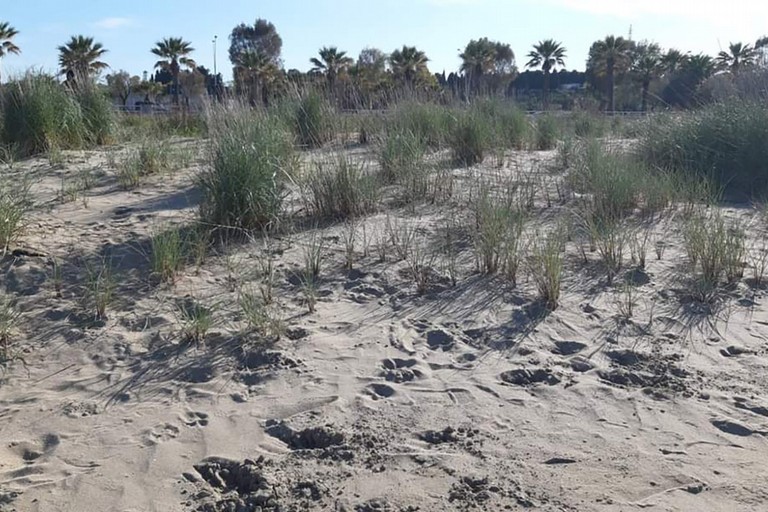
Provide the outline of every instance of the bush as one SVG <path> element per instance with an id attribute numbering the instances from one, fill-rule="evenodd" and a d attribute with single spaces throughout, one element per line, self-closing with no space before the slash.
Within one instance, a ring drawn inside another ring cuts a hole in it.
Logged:
<path id="1" fill-rule="evenodd" d="M 201 220 L 211 226 L 248 230 L 270 228 L 278 220 L 284 197 L 284 183 L 297 164 L 292 138 L 281 121 L 274 116 L 254 111 L 242 105 L 231 107 L 217 107 L 209 112 L 208 121 L 211 143 L 210 165 L 203 169 L 197 178 L 202 194 L 200 209 Z"/>
<path id="2" fill-rule="evenodd" d="M 307 176 L 304 181 L 304 186 L 311 209 L 315 215 L 340 219 L 355 217 L 366 214 L 375 210 L 378 199 L 378 184 L 374 176 L 370 175 L 362 163 L 355 163 L 341 153 L 335 160 L 317 163 L 314 171 Z"/>
<path id="3" fill-rule="evenodd" d="M 768 192 L 768 109 L 764 105 L 747 102 L 731 102 L 709 106 L 697 112 L 675 117 L 667 117 L 648 125 L 640 140 L 638 156 L 651 166 L 679 171 L 695 180 L 708 179 L 727 191 L 747 196 L 760 196 Z"/>
<path id="4" fill-rule="evenodd" d="M 2 89 L 3 123 L 2 139 L 4 143 L 15 146 L 21 155 L 28 156 L 48 152 L 51 148 L 74 149 L 82 147 L 86 139 L 85 123 L 80 105 L 68 91 L 52 77 L 47 75 L 30 73 L 23 78 L 4 85 Z"/>
<path id="5" fill-rule="evenodd" d="M 536 124 L 536 132 L 535 145 L 537 150 L 550 150 L 555 148 L 556 146 L 559 134 L 559 127 L 555 118 L 550 115 L 543 115 L 538 120 Z"/>
<path id="6" fill-rule="evenodd" d="M 472 112 L 468 112 L 461 115 L 454 130 L 451 140 L 451 146 L 453 159 L 456 164 L 467 166 L 471 166 L 482 162 L 489 145 L 491 133 L 489 129 L 488 121 L 482 118 L 479 114 Z"/>

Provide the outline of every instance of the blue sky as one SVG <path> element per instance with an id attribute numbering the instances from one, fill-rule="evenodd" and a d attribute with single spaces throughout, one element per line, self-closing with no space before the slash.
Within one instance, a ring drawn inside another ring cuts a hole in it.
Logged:
<path id="1" fill-rule="evenodd" d="M 609 34 L 627 35 L 632 24 L 634 39 L 653 39 L 663 46 L 714 54 L 731 41 L 751 42 L 768 32 L 768 2 L 733 0 L 724 4 L 721 0 L 443 0 L 135 0 L 126 3 L 97 0 L 4 0 L 0 19 L 10 22 L 21 33 L 15 41 L 23 50 L 22 56 L 8 56 L 2 63 L 4 76 L 20 73 L 32 66 L 55 72 L 58 46 L 74 34 L 92 35 L 109 50 L 105 60 L 115 69 L 125 69 L 136 75 L 151 69 L 155 61 L 149 50 L 159 38 L 180 35 L 194 44 L 197 63 L 213 67 L 212 37 L 218 35 L 218 66 L 228 79 L 231 74 L 227 54 L 227 37 L 235 25 L 264 17 L 274 23 L 283 39 L 283 57 L 287 68 L 309 69 L 309 59 L 322 45 L 334 45 L 356 57 L 360 50 L 368 45 L 389 51 L 404 44 L 414 45 L 428 53 L 431 71 L 453 71 L 459 66 L 458 51 L 471 39 L 485 36 L 511 44 L 521 68 L 531 45 L 541 39 L 556 38 L 568 48 L 567 69 L 583 69 L 590 43 Z"/>

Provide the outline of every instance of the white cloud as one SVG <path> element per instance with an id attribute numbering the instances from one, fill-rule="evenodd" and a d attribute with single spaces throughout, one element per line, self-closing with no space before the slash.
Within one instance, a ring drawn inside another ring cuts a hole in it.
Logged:
<path id="1" fill-rule="evenodd" d="M 130 26 L 134 23 L 131 18 L 119 17 L 108 17 L 97 21 L 92 24 L 94 27 L 104 29 L 111 30 Z"/>

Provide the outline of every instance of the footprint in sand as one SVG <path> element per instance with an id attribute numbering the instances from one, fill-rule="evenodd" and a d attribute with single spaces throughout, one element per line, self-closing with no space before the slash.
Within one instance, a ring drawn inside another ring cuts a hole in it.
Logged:
<path id="1" fill-rule="evenodd" d="M 145 445 L 148 446 L 152 446 L 177 438 L 180 433 L 179 427 L 169 423 L 165 423 L 148 430 L 143 434 Z"/>
<path id="2" fill-rule="evenodd" d="M 199 412 L 189 411 L 182 419 L 185 425 L 189 427 L 204 427 L 208 425 L 209 421 L 209 415 L 203 412 Z"/>
<path id="3" fill-rule="evenodd" d="M 366 391 L 372 398 L 376 400 L 384 398 L 389 398 L 395 395 L 397 393 L 393 387 L 383 384 L 378 384 L 374 383 L 369 385 L 366 389 Z"/>
<path id="4" fill-rule="evenodd" d="M 423 377 L 423 371 L 418 368 L 418 361 L 415 359 L 408 359 L 392 358 L 381 361 L 383 369 L 379 374 L 389 382 L 400 383 L 409 382 Z"/>

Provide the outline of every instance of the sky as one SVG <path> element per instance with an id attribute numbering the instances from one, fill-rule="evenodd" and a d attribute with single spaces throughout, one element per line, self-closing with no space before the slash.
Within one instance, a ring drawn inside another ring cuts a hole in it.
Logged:
<path id="1" fill-rule="evenodd" d="M 567 47 L 566 69 L 584 70 L 589 45 L 609 34 L 628 36 L 631 28 L 633 40 L 652 40 L 664 46 L 714 55 L 733 41 L 751 42 L 768 33 L 768 2 L 745 0 L 620 0 L 212 0 L 132 0 L 128 3 L 99 0 L 6 0 L 0 12 L 0 21 L 7 21 L 20 32 L 14 42 L 23 50 L 21 56 L 7 56 L 1 64 L 3 77 L 18 75 L 30 68 L 57 71 L 57 47 L 77 33 L 93 37 L 109 50 L 104 59 L 115 70 L 124 69 L 140 77 L 143 71 L 151 72 L 155 61 L 149 50 L 163 37 L 180 36 L 192 43 L 197 63 L 213 69 L 214 56 L 213 39 L 217 36 L 217 67 L 227 80 L 232 77 L 228 56 L 228 36 L 234 26 L 242 22 L 251 24 L 259 17 L 274 23 L 283 40 L 283 58 L 286 69 L 309 70 L 309 61 L 321 46 L 336 46 L 355 58 L 364 47 L 376 47 L 388 52 L 405 44 L 418 47 L 428 55 L 432 72 L 455 71 L 459 65 L 458 53 L 469 40 L 484 37 L 510 44 L 516 55 L 519 68 L 524 68 L 532 43 L 553 37 Z"/>

